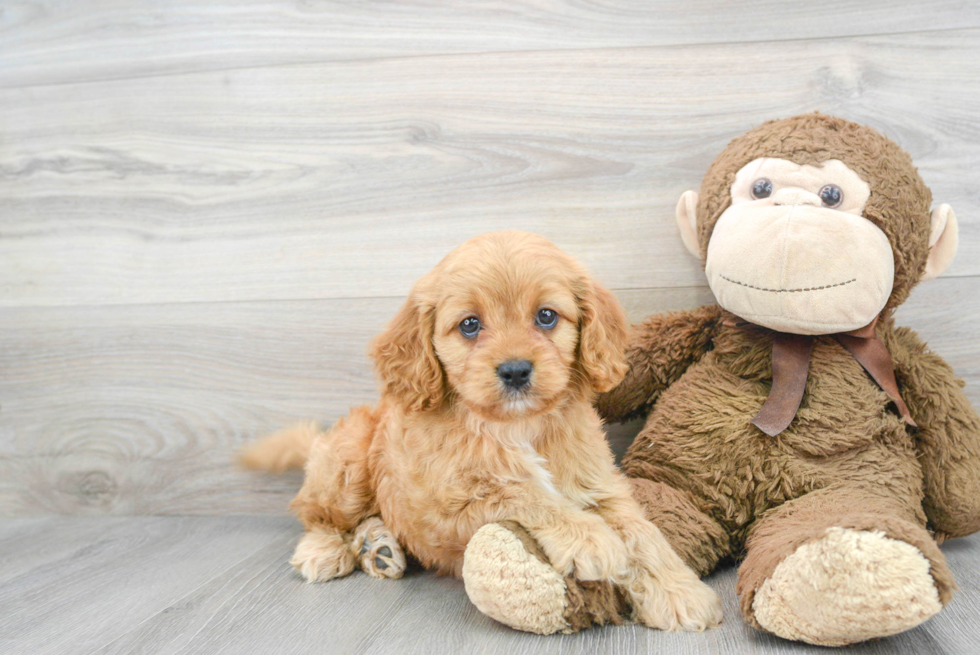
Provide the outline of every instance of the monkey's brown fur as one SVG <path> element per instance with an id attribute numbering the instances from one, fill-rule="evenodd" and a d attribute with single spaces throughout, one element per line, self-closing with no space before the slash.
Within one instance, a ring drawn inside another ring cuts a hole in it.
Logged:
<path id="1" fill-rule="evenodd" d="M 929 250 L 931 196 L 905 151 L 872 129 L 815 113 L 767 123 L 734 140 L 710 168 L 702 184 L 698 212 L 698 241 L 704 256 L 715 222 L 730 203 L 729 189 L 739 168 L 760 157 L 778 157 L 802 165 L 840 159 L 867 182 L 872 190 L 864 214 L 888 236 L 895 259 L 895 286 L 876 328 L 891 354 L 900 391 L 919 429 L 911 431 L 898 415 L 888 397 L 832 336 L 815 337 L 803 403 L 790 427 L 773 439 L 750 424 L 772 388 L 772 331 L 745 323 L 716 305 L 651 317 L 634 328 L 627 354 L 630 368 L 624 382 L 598 399 L 598 411 L 607 421 L 622 421 L 649 413 L 649 418 L 624 458 L 623 469 L 633 484 L 634 496 L 687 564 L 703 576 L 725 557 L 742 557 L 737 589 L 745 619 L 760 628 L 752 606 L 757 592 L 786 557 L 836 528 L 877 533 L 914 547 L 927 560 L 940 604 L 948 603 L 956 584 L 936 543 L 980 530 L 980 423 L 951 368 L 907 329 L 895 327 L 891 314 L 922 276 Z M 612 620 L 622 614 L 622 596 L 602 588 L 575 590 L 591 597 L 591 612 L 579 613 L 574 628 Z"/>
<path id="2" fill-rule="evenodd" d="M 831 336 L 816 339 L 804 402 L 792 426 L 776 438 L 768 438 L 750 424 L 771 386 L 771 331 L 728 324 L 720 307 L 704 307 L 693 311 L 653 317 L 637 328 L 628 354 L 632 367 L 626 382 L 600 399 L 600 412 L 610 420 L 621 420 L 653 406 L 652 414 L 623 461 L 624 471 L 632 478 L 637 499 L 689 566 L 703 574 L 711 570 L 722 556 L 747 554 L 739 573 L 739 592 L 747 620 L 754 621 L 750 608 L 754 592 L 783 557 L 832 526 L 877 530 L 916 546 L 928 558 L 941 600 L 948 603 L 954 582 L 926 524 L 942 537 L 966 536 L 980 528 L 980 424 L 949 366 L 925 348 L 912 332 L 886 321 L 877 331 L 891 351 L 899 384 L 920 430 L 913 436 L 889 406 L 889 399 Z M 696 362 L 679 372 L 678 357 Z"/>
<path id="3" fill-rule="evenodd" d="M 634 484 L 634 495 L 688 565 L 705 575 L 724 556 L 743 556 L 737 590 L 746 620 L 759 627 L 752 608 L 756 592 L 784 558 L 834 527 L 883 532 L 887 537 L 913 545 L 927 560 L 942 605 L 949 601 L 955 584 L 936 542 L 980 530 L 980 422 L 950 367 L 906 328 L 896 328 L 890 315 L 921 277 L 928 252 L 930 194 L 904 151 L 872 129 L 827 116 L 813 114 L 765 124 L 734 140 L 711 167 L 703 181 L 698 210 L 698 239 L 704 254 L 715 222 L 730 202 L 729 189 L 738 169 L 758 157 L 776 157 L 807 165 L 840 158 L 872 187 L 865 214 L 888 235 L 895 258 L 895 285 L 876 331 L 891 352 L 899 387 L 919 430 L 908 430 L 881 389 L 832 337 L 816 337 L 803 402 L 790 428 L 771 439 L 750 423 L 771 390 L 772 331 L 739 321 L 717 306 L 651 317 L 635 328 L 628 351 L 630 370 L 624 382 L 598 400 L 600 413 L 608 421 L 620 421 L 649 412 L 649 418 L 624 459 L 623 468 Z"/>

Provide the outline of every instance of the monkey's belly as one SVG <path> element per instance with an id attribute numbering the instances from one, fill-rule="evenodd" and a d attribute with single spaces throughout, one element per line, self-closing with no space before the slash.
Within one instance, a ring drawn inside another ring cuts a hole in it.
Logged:
<path id="1" fill-rule="evenodd" d="M 771 381 L 735 373 L 715 352 L 708 353 L 661 396 L 622 464 L 627 475 L 659 481 L 692 493 L 705 511 L 734 530 L 747 525 L 763 511 L 819 487 L 866 477 L 869 465 L 879 468 L 883 484 L 896 483 L 903 492 L 914 492 L 917 467 L 912 442 L 899 416 L 888 409 L 889 400 L 853 359 L 848 360 L 827 344 L 815 345 L 804 401 L 789 428 L 777 437 L 770 437 L 750 423 L 768 396 Z"/>

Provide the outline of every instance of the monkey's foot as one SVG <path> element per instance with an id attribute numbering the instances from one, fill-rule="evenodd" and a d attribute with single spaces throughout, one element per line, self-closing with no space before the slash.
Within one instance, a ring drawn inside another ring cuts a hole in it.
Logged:
<path id="1" fill-rule="evenodd" d="M 784 638 L 825 646 L 839 646 L 891 635 L 910 629 L 936 614 L 942 607 L 930 570 L 930 563 L 917 548 L 905 542 L 889 538 L 880 532 L 861 531 L 834 527 L 820 539 L 803 545 L 782 561 L 758 590 L 751 605 L 756 619 L 764 629 Z"/>
<path id="2" fill-rule="evenodd" d="M 608 582 L 584 582 L 563 576 L 551 565 L 534 539 L 519 524 L 509 521 L 483 526 L 471 539 L 464 554 L 463 579 L 469 599 L 484 614 L 514 629 L 541 634 L 570 633 L 593 625 L 624 623 L 632 610 L 624 593 Z"/>

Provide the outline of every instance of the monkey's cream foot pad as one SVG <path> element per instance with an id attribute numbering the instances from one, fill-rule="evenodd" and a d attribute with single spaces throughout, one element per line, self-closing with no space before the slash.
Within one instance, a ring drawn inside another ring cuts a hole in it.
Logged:
<path id="1" fill-rule="evenodd" d="M 579 633 L 542 636 L 509 628 L 481 613 L 468 599 L 462 580 L 435 575 L 411 565 L 400 580 L 377 580 L 359 570 L 328 582 L 308 584 L 288 562 L 303 529 L 291 516 L 239 515 L 215 517 L 61 517 L 0 520 L 0 653 L 15 655 L 88 655 L 175 654 L 240 655 L 256 653 L 284 655 L 364 654 L 439 655 L 443 653 L 536 655 L 619 654 L 821 654 L 833 652 L 752 629 L 742 618 L 735 595 L 735 569 L 727 566 L 706 580 L 723 598 L 723 625 L 702 633 L 662 632 L 633 624 L 585 629 Z M 944 543 L 943 551 L 960 588 L 951 603 L 932 619 L 898 635 L 851 646 L 846 655 L 885 655 L 895 653 L 976 653 L 980 632 L 980 535 Z"/>
<path id="2" fill-rule="evenodd" d="M 803 545 L 781 562 L 755 595 L 753 606 L 756 618 L 763 627 L 782 637 L 827 646 L 839 646 L 900 633 L 920 624 L 940 611 L 941 604 L 931 576 L 929 561 L 913 545 L 886 537 L 883 533 L 831 527 L 823 538 Z"/>
<path id="3" fill-rule="evenodd" d="M 488 524 L 477 531 L 467 547 L 463 570 L 463 577 L 466 591 L 473 604 L 490 617 L 512 628 L 540 634 L 550 634 L 568 629 L 564 616 L 567 605 L 564 578 L 552 566 L 529 553 L 515 533 L 499 524 Z"/>

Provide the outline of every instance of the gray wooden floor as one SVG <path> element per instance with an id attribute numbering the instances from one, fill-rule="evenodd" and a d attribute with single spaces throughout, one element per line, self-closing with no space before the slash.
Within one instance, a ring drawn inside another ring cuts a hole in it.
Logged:
<path id="1" fill-rule="evenodd" d="M 980 119 L 980 2 L 721 0 L 577 0 L 344 2 L 331 0 L 0 0 L 0 518 L 0 653 L 183 652 L 786 652 L 808 650 L 749 631 L 735 610 L 731 570 L 712 577 L 727 603 L 726 625 L 703 635 L 672 635 L 628 627 L 543 639 L 504 630 L 470 608 L 458 582 L 418 573 L 391 585 L 359 576 L 327 585 L 303 586 L 285 563 L 299 529 L 283 511 L 300 480 L 250 475 L 233 467 L 232 454 L 243 443 L 297 419 L 332 421 L 376 394 L 364 346 L 398 307 L 410 285 L 456 244 L 482 231 L 512 228 L 540 232 L 577 257 L 617 294 L 633 319 L 712 301 L 702 271 L 681 246 L 672 215 L 681 192 L 698 186 L 707 166 L 728 140 L 765 120 L 819 109 L 877 127 L 910 151 L 937 200 L 952 204 L 960 220 L 961 252 L 945 277 L 919 287 L 897 314 L 957 369 L 974 404 L 980 405 Z M 980 652 L 978 581 L 980 542 L 976 537 L 944 546 L 963 590 L 945 613 L 910 634 L 852 649 L 858 652 Z M 637 423 L 609 429 L 620 452 L 639 428 Z"/>
<path id="2" fill-rule="evenodd" d="M 0 652 L 10 655 L 37 655 L 171 653 L 213 655 L 315 653 L 358 653 L 435 655 L 445 653 L 554 654 L 599 653 L 825 653 L 829 650 L 791 643 L 752 630 L 739 617 L 734 591 L 735 569 L 722 569 L 707 580 L 724 598 L 725 621 L 721 627 L 700 634 L 665 633 L 636 626 L 596 628 L 573 635 L 541 637 L 512 631 L 483 616 L 469 603 L 460 581 L 417 570 L 398 581 L 378 581 L 359 573 L 324 584 L 305 584 L 285 561 L 301 529 L 289 517 L 243 516 L 213 517 L 133 517 L 8 519 L 0 521 Z M 943 548 L 961 588 L 947 609 L 920 627 L 897 636 L 849 648 L 846 652 L 864 655 L 894 653 L 964 654 L 977 652 L 977 618 L 980 611 L 980 535 L 949 543 Z"/>

